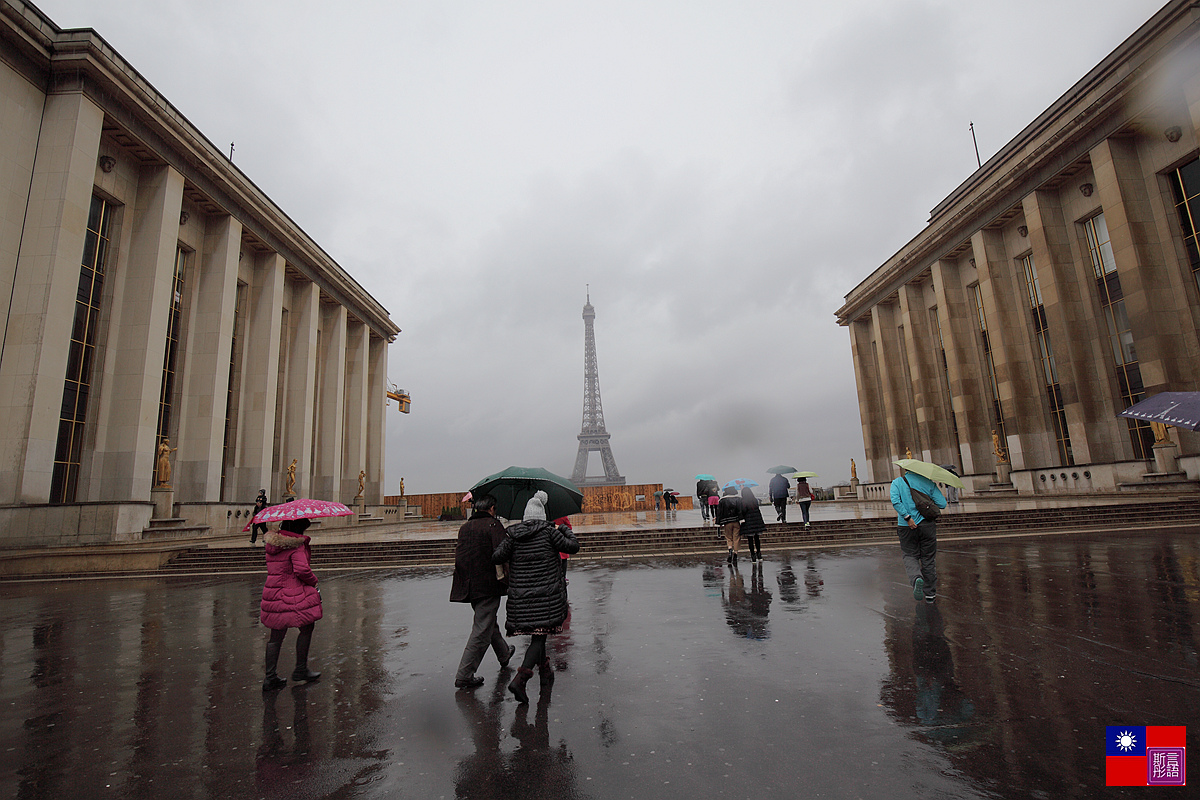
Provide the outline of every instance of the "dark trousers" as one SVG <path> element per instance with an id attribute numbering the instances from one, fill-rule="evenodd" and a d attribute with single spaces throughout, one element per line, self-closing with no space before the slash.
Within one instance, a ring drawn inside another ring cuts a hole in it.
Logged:
<path id="1" fill-rule="evenodd" d="M 787 498 L 781 498 L 773 500 L 774 507 L 776 510 L 778 519 L 782 522 L 786 522 L 786 516 Z"/>
<path id="2" fill-rule="evenodd" d="M 926 598 L 936 596 L 937 571 L 935 561 L 937 548 L 936 523 L 932 520 L 924 520 L 915 528 L 911 528 L 906 525 L 897 527 L 906 574 L 910 585 L 914 585 L 917 578 L 922 578 L 924 582 L 924 593 Z"/>
<path id="3" fill-rule="evenodd" d="M 798 502 L 801 509 L 804 523 L 809 523 L 810 519 L 810 515 L 809 511 L 811 503 L 811 499 Z"/>
<path id="4" fill-rule="evenodd" d="M 251 531 L 252 529 L 251 543 L 255 543 L 260 532 L 265 536 L 268 529 L 266 524 L 259 523 L 252 525 Z"/>
<path id="5" fill-rule="evenodd" d="M 455 677 L 456 680 L 467 680 L 473 677 L 490 645 L 499 660 L 505 658 L 508 653 L 508 646 L 498 624 L 497 618 L 502 596 L 494 596 L 471 602 L 474 613 L 474 622 Z"/>
<path id="6" fill-rule="evenodd" d="M 546 642 L 547 636 L 544 634 L 536 634 L 531 636 L 530 644 L 524 655 L 522 666 L 527 669 L 531 669 L 540 664 L 546 659 Z"/>

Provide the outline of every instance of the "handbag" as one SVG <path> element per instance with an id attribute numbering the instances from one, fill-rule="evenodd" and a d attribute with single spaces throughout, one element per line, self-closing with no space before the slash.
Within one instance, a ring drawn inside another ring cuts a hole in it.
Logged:
<path id="1" fill-rule="evenodd" d="M 933 520 L 938 518 L 941 512 L 940 508 L 929 495 L 914 488 L 908 482 L 906 478 L 902 478 L 908 486 L 915 506 L 922 517 Z"/>

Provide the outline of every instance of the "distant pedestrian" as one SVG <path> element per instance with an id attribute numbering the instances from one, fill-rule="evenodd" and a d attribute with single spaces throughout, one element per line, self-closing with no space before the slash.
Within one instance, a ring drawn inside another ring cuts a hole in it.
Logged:
<path id="1" fill-rule="evenodd" d="M 548 498 L 545 491 L 537 491 L 527 504 L 521 522 L 507 529 L 505 537 L 492 555 L 493 564 L 507 564 L 509 594 L 506 609 L 506 631 L 509 636 L 530 635 L 532 640 L 525 653 L 522 665 L 507 687 L 521 704 L 530 702 L 525 687 L 532 674 L 532 667 L 538 665 L 541 683 L 546 686 L 554 681 L 554 672 L 546 653 L 546 635 L 560 633 L 569 614 L 568 598 L 559 553 L 577 553 L 580 545 L 566 525 L 556 527 L 547 521 L 545 505 Z"/>
<path id="2" fill-rule="evenodd" d="M 720 498 L 716 511 L 716 522 L 721 528 L 728 547 L 727 564 L 736 565 L 740 540 L 740 521 L 742 513 L 741 503 L 735 487 L 729 486 L 724 491 L 724 495 Z"/>
<path id="3" fill-rule="evenodd" d="M 455 553 L 455 566 L 450 596 L 450 602 L 470 603 L 474 613 L 474 621 L 455 676 L 454 685 L 461 689 L 474 689 L 484 683 L 484 678 L 474 675 L 490 645 L 502 668 L 506 667 L 515 651 L 515 647 L 507 643 L 500 629 L 497 618 L 502 599 L 507 593 L 507 585 L 498 578 L 497 568 L 492 561 L 492 554 L 504 539 L 505 531 L 503 524 L 494 516 L 496 501 L 490 494 L 473 498 L 473 515 L 459 530 Z"/>
<path id="4" fill-rule="evenodd" d="M 706 479 L 698 479 L 696 487 L 696 495 L 698 503 L 701 508 L 703 521 L 707 522 L 710 517 L 710 511 L 708 505 L 708 499 L 710 491 L 709 486 L 709 481 Z"/>
<path id="5" fill-rule="evenodd" d="M 282 521 L 279 532 L 269 532 L 264 535 L 264 549 L 268 574 L 263 590 L 260 608 L 260 622 L 271 630 L 266 649 L 263 691 L 271 691 L 286 686 L 286 680 L 276 674 L 278 659 L 288 628 L 297 628 L 296 661 L 292 681 L 303 682 L 318 680 L 320 673 L 308 669 L 308 655 L 315 624 L 323 615 L 318 579 L 311 569 L 310 537 L 303 534 L 312 521 L 303 519 Z"/>
<path id="6" fill-rule="evenodd" d="M 800 507 L 802 514 L 805 528 L 810 528 L 810 507 L 814 497 L 813 493 L 805 477 L 797 478 L 796 497 L 797 503 Z"/>
<path id="7" fill-rule="evenodd" d="M 958 487 L 947 485 L 947 490 L 946 494 L 948 503 L 957 504 L 960 502 L 960 491 Z M 956 466 L 952 464 L 948 464 L 943 467 L 956 476 L 960 475 L 958 474 Z"/>
<path id="8" fill-rule="evenodd" d="M 260 512 L 270 505 L 268 501 L 265 489 L 261 489 L 255 501 L 254 508 L 252 515 L 252 520 Z M 267 525 L 264 523 L 254 523 L 251 527 L 252 534 L 250 540 L 251 545 L 256 543 L 259 532 L 265 535 L 267 531 Z"/>
<path id="9" fill-rule="evenodd" d="M 751 556 L 751 562 L 761 562 L 762 556 L 760 535 L 766 528 L 761 512 L 759 500 L 750 487 L 746 486 L 741 491 L 742 510 L 739 535 L 746 540 Z"/>
<path id="10" fill-rule="evenodd" d="M 790 485 L 786 477 L 780 473 L 776 473 L 770 481 L 768 488 L 769 498 L 772 502 L 777 513 L 777 521 L 786 524 L 786 511 Z"/>
<path id="11" fill-rule="evenodd" d="M 565 585 L 569 585 L 569 580 L 566 576 L 567 572 L 568 563 L 570 555 L 564 552 L 560 552 L 560 561 Z M 554 520 L 552 524 L 556 526 L 564 525 L 573 532 L 573 527 L 567 515 Z"/>
<path id="12" fill-rule="evenodd" d="M 934 603 L 936 596 L 937 575 L 935 562 L 937 546 L 935 520 L 926 518 L 920 514 L 912 495 L 913 489 L 922 492 L 929 496 L 939 508 L 946 508 L 946 500 L 936 485 L 925 477 L 900 467 L 900 476 L 891 482 L 890 493 L 891 502 L 898 514 L 898 532 L 906 574 L 913 591 L 914 599 L 923 599 L 928 603 Z"/>

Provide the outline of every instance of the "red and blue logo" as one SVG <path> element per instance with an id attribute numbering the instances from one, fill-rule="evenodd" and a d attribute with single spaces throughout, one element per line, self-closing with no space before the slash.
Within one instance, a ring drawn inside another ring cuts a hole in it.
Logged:
<path id="1" fill-rule="evenodd" d="M 1186 726 L 1106 726 L 1106 786 L 1186 786 Z"/>

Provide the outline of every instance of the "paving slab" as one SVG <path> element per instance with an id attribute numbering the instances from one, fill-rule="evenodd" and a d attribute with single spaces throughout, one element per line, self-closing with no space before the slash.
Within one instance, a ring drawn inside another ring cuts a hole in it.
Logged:
<path id="1" fill-rule="evenodd" d="M 732 569 L 718 557 L 679 557 L 578 563 L 569 571 L 572 616 L 568 632 L 550 639 L 557 680 L 547 689 L 530 683 L 531 705 L 518 705 L 503 687 L 512 674 L 488 655 L 479 671 L 487 680 L 476 692 L 454 691 L 453 675 L 472 618 L 469 606 L 449 603 L 450 569 L 319 572 L 326 615 L 316 626 L 311 662 L 323 678 L 265 695 L 260 691 L 265 631 L 257 622 L 261 578 L 241 576 L 0 585 L 0 796 L 19 798 L 922 798 L 1144 797 L 1144 790 L 1104 788 L 1107 725 L 1188 725 L 1193 745 L 1200 721 L 1200 530 L 1053 535 L 1000 541 L 945 543 L 939 553 L 940 597 L 935 605 L 913 602 L 896 545 L 779 551 Z M 294 632 L 285 643 L 281 675 L 292 668 Z"/>

